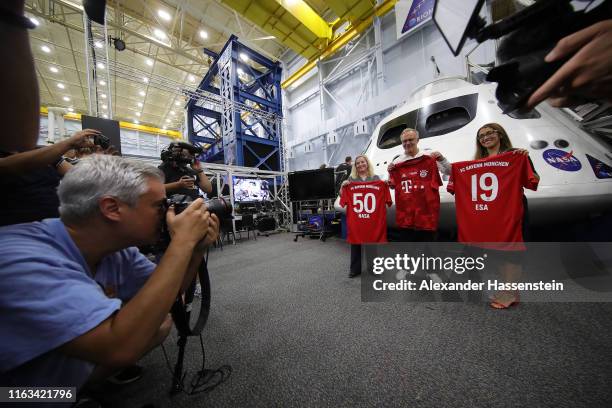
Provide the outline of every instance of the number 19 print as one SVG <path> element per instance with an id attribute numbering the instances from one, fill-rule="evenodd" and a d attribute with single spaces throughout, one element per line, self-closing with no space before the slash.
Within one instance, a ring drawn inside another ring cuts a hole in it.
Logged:
<path id="1" fill-rule="evenodd" d="M 526 156 L 512 151 L 498 155 L 478 160 L 453 163 L 451 177 L 447 189 L 451 193 L 455 194 L 456 216 L 458 228 L 459 242 L 470 243 L 484 243 L 497 242 L 510 243 L 523 242 L 522 229 L 522 221 L 524 212 L 523 203 L 523 188 L 537 189 L 538 180 Z M 519 250 L 524 249 L 524 245 L 495 246 L 496 249 L 509 250 Z"/>

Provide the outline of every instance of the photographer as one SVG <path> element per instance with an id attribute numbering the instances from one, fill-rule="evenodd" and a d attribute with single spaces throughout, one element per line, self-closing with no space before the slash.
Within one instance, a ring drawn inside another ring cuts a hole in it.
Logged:
<path id="1" fill-rule="evenodd" d="M 51 145 L 21 153 L 0 152 L 0 188 L 3 192 L 5 198 L 0 205 L 0 225 L 5 225 L 36 221 L 46 218 L 57 217 L 59 204 L 56 189 L 62 176 L 73 166 L 61 157 L 66 152 L 73 149 L 78 149 L 89 143 L 91 139 L 99 135 L 99 131 L 91 129 L 85 129 L 68 138 Z"/>
<path id="2" fill-rule="evenodd" d="M 198 187 L 207 194 L 211 194 L 212 190 L 212 184 L 202 170 L 201 166 L 195 155 L 201 153 L 201 150 L 189 143 L 183 142 L 172 142 L 162 153 L 161 158 L 163 162 L 158 168 L 164 173 L 166 181 L 165 187 L 168 195 L 175 194 L 183 194 L 194 199 L 199 198 Z"/>
<path id="3" fill-rule="evenodd" d="M 163 177 L 157 168 L 110 155 L 94 155 L 84 159 L 64 177 L 59 186 L 60 218 L 0 228 L 0 331 L 0 384 L 20 386 L 74 386 L 80 389 L 86 381 L 104 378 L 120 368 L 132 364 L 163 340 L 170 328 L 167 316 L 175 297 L 193 281 L 206 247 L 217 240 L 219 222 L 215 215 L 210 216 L 201 198 L 177 215 L 172 207 L 166 212 Z M 157 266 L 140 254 L 134 246 L 156 243 L 164 217 L 168 226 L 172 240 Z"/>

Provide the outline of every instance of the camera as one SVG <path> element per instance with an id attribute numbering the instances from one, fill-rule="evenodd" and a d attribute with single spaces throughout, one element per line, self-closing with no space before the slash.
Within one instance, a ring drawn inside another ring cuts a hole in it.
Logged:
<path id="1" fill-rule="evenodd" d="M 157 243 L 153 245 L 141 248 L 143 253 L 152 253 L 156 254 L 164 252 L 167 248 L 171 241 L 171 239 L 168 226 L 165 219 L 165 214 L 169 207 L 174 205 L 174 210 L 177 215 L 184 211 L 194 200 L 191 196 L 180 194 L 174 194 L 167 199 L 163 208 L 164 210 L 164 216 L 161 222 L 161 232 Z M 205 202 L 207 209 L 211 214 L 215 214 L 220 220 L 231 217 L 232 211 L 232 207 L 229 202 L 222 198 L 212 199 Z"/>
<path id="2" fill-rule="evenodd" d="M 171 142 L 161 153 L 161 158 L 162 162 L 167 163 L 179 169 L 183 174 L 191 176 L 199 174 L 202 170 L 195 170 L 190 167 L 195 161 L 195 158 L 199 155 L 203 153 L 203 149 L 200 147 L 187 142 Z"/>
<path id="3" fill-rule="evenodd" d="M 478 14 L 485 0 L 470 0 L 468 5 L 452 0 L 437 0 L 434 10 L 434 22 L 454 55 L 459 54 L 467 38 L 472 38 L 480 43 L 490 39 L 501 39 L 497 51 L 497 57 L 500 64 L 491 70 L 486 77 L 487 81 L 498 83 L 496 94 L 500 107 L 505 114 L 524 111 L 524 106 L 530 95 L 558 70 L 571 57 L 550 63 L 545 63 L 544 58 L 555 46 L 560 39 L 604 19 L 610 18 L 612 1 L 607 0 L 587 12 L 583 10 L 575 10 L 570 0 L 541 0 L 526 8 L 487 27 L 484 20 Z"/>
<path id="4" fill-rule="evenodd" d="M 104 134 L 100 133 L 101 134 L 95 134 L 93 137 L 93 141 L 94 145 L 99 146 L 104 150 L 108 149 L 111 145 L 110 139 L 106 136 Z"/>

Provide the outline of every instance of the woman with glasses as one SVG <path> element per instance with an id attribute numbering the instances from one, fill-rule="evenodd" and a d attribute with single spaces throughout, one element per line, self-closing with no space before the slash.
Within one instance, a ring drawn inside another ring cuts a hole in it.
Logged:
<path id="1" fill-rule="evenodd" d="M 496 123 L 487 123 L 480 128 L 477 133 L 475 160 L 481 159 L 507 152 L 512 151 L 517 154 L 522 154 L 528 156 L 529 152 L 525 149 L 519 148 L 513 148 L 512 144 L 505 129 L 500 125 Z M 518 280 L 522 272 L 521 256 L 514 253 L 508 253 L 500 265 L 500 272 L 503 279 L 507 282 L 514 282 Z M 490 306 L 497 309 L 505 309 L 519 302 L 519 296 L 518 292 L 497 292 L 491 299 Z M 524 193 L 522 199 L 524 209 L 523 213 L 522 228 L 522 235 L 524 240 L 527 240 L 528 212 L 527 200 Z M 539 176 L 535 170 L 530 158 L 529 163 L 536 178 L 539 180 Z"/>

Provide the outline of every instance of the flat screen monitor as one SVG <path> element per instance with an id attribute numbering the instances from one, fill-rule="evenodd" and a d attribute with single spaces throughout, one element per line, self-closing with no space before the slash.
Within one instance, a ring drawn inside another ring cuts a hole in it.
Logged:
<path id="1" fill-rule="evenodd" d="M 266 180 L 253 178 L 233 177 L 233 183 L 234 201 L 239 203 L 268 201 L 272 199 L 270 190 L 271 182 L 270 180 Z"/>
<path id="2" fill-rule="evenodd" d="M 327 199 L 336 198 L 334 168 L 325 168 L 323 169 L 311 170 L 292 172 L 288 173 L 289 183 L 289 192 L 291 201 L 301 201 Z"/>

